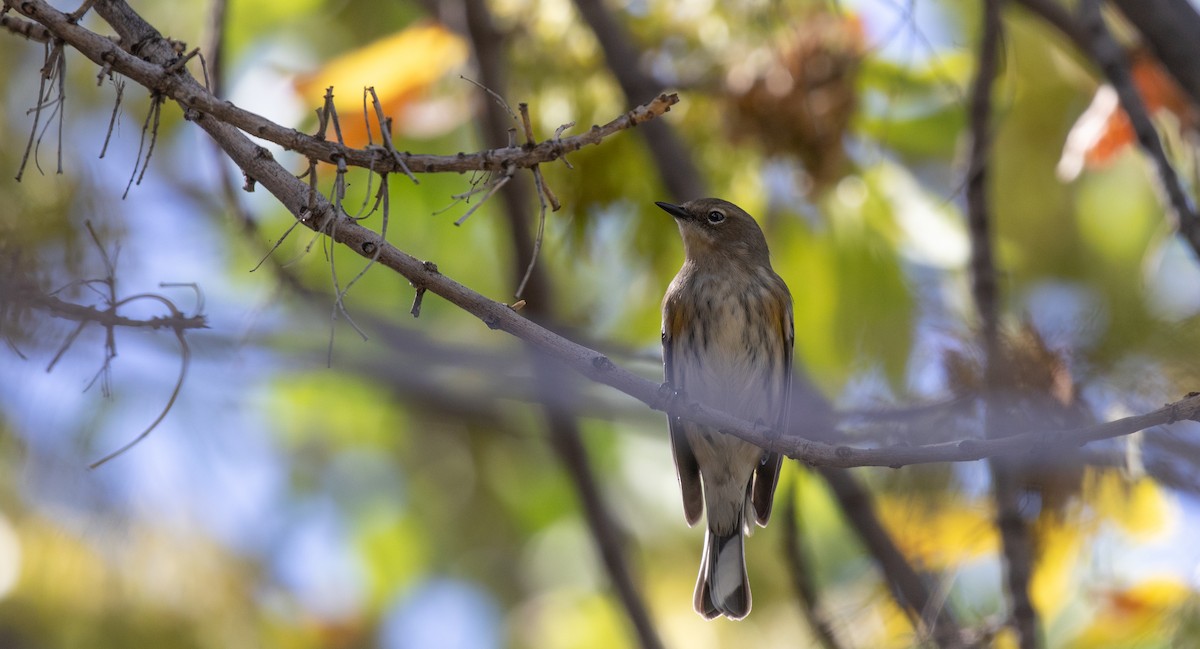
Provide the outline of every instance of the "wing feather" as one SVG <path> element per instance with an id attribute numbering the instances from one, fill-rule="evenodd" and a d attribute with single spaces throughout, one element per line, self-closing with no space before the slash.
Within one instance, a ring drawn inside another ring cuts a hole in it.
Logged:
<path id="1" fill-rule="evenodd" d="M 778 333 L 783 343 L 782 375 L 778 377 L 771 377 L 770 381 L 782 381 L 782 392 L 776 415 L 773 422 L 775 434 L 784 435 L 788 429 L 792 383 L 792 361 L 794 342 L 794 321 L 789 297 L 778 313 Z M 752 501 L 755 511 L 755 519 L 758 525 L 765 526 L 768 522 L 772 513 L 773 498 L 778 482 L 783 457 L 778 452 L 769 452 L 764 455 L 763 461 L 756 470 L 752 495 Z"/>
<path id="2" fill-rule="evenodd" d="M 699 521 L 703 508 L 703 499 L 699 465 L 693 451 L 684 434 L 684 423 L 676 417 L 668 415 L 668 419 L 672 449 L 677 475 L 682 494 L 685 519 L 690 527 Z M 670 322 L 668 310 L 665 314 L 662 336 L 664 367 L 664 377 L 671 388 L 677 390 L 683 388 L 681 377 L 677 375 L 672 361 L 674 340 L 667 333 L 666 323 Z"/>

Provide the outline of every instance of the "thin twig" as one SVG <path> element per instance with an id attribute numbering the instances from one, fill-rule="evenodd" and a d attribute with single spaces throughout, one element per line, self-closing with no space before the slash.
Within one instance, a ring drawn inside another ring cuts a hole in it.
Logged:
<path id="1" fill-rule="evenodd" d="M 65 118 L 66 91 L 65 80 L 66 73 L 65 68 L 66 57 L 65 53 L 60 57 L 57 71 L 58 91 L 57 105 L 55 107 L 57 118 L 56 174 L 63 174 L 63 130 Z M 87 0 L 82 10 L 89 6 L 93 0 Z"/>
<path id="2" fill-rule="evenodd" d="M 531 169 L 534 177 L 539 204 L 539 217 L 537 231 L 531 255 L 523 276 L 518 285 L 515 295 L 518 299 L 522 297 L 526 286 L 531 276 L 540 253 L 543 241 L 546 216 L 547 202 L 555 212 L 561 207 L 553 193 L 549 189 L 538 165 L 534 165 Z M 523 128 L 525 133 L 527 146 L 535 146 L 535 141 L 527 103 L 521 102 L 519 106 Z"/>
<path id="3" fill-rule="evenodd" d="M 381 103 L 373 87 L 367 89 L 371 97 L 384 145 L 386 150 L 402 171 L 415 185 L 420 183 L 403 158 L 394 146 L 391 134 L 390 120 L 385 117 Z"/>
<path id="4" fill-rule="evenodd" d="M 459 78 L 468 82 L 479 88 L 491 96 L 495 100 L 497 104 L 504 108 L 510 117 L 516 122 L 517 116 L 510 107 L 506 100 L 493 90 L 485 85 L 460 74 Z"/>
<path id="5" fill-rule="evenodd" d="M 500 189 L 506 185 L 512 178 L 511 170 L 502 175 L 499 179 L 484 186 L 486 188 L 486 192 L 481 200 L 480 200 L 455 221 L 453 225 L 460 226 L 477 210 Z M 474 190 L 467 195 L 475 192 Z"/>
<path id="6" fill-rule="evenodd" d="M 164 99 L 159 93 L 151 92 L 151 103 L 143 125 L 138 149 L 132 173 L 121 199 L 127 198 L 129 192 L 135 181 L 139 186 L 150 161 L 157 137 L 161 107 Z M 143 160 L 142 153 L 145 147 L 147 134 L 149 132 L 151 137 L 149 150 Z M 137 170 L 141 162 L 141 175 Z"/>
<path id="7" fill-rule="evenodd" d="M 63 41 L 55 39 L 52 43 L 48 42 L 44 46 L 44 63 L 41 73 L 37 100 L 33 109 L 34 119 L 22 158 L 15 179 L 19 182 L 22 178 L 36 139 L 42 109 L 46 104 L 47 88 L 57 67 L 56 62 L 62 51 Z"/>
<path id="8" fill-rule="evenodd" d="M 87 325 L 89 321 L 81 319 L 75 329 L 66 337 L 56 353 L 45 369 L 47 373 L 51 372 L 56 365 L 66 352 L 72 345 L 79 335 Z"/>
<path id="9" fill-rule="evenodd" d="M 114 85 L 116 89 L 116 94 L 113 107 L 101 152 L 98 157 L 103 159 L 105 155 L 112 136 L 116 126 L 125 83 L 123 79 L 114 81 Z"/>
<path id="10" fill-rule="evenodd" d="M 176 330 L 176 337 L 180 345 L 181 355 L 181 361 L 180 372 L 171 394 L 164 408 L 149 426 L 129 442 L 121 447 L 89 465 L 90 469 L 95 469 L 107 462 L 121 455 L 135 446 L 146 438 L 165 418 L 172 408 L 180 393 L 187 373 L 190 362 L 191 352 L 182 330 Z"/>

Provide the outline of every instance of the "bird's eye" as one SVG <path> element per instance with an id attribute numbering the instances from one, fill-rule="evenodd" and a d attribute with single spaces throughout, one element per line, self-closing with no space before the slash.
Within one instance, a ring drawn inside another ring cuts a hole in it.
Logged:
<path id="1" fill-rule="evenodd" d="M 709 222 L 714 224 L 719 223 L 725 220 L 725 214 L 719 211 L 715 210 L 710 212 L 709 211 L 707 218 Z"/>

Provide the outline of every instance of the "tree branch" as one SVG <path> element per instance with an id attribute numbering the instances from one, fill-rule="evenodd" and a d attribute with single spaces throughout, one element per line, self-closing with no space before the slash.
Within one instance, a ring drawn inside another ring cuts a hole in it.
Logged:
<path id="1" fill-rule="evenodd" d="M 1048 450 L 1126 435 L 1152 427 L 1183 420 L 1200 421 L 1200 393 L 1195 393 L 1157 410 L 1097 425 L 1065 430 L 1039 430 L 997 439 L 972 439 L 928 445 L 864 448 L 824 443 L 765 429 L 702 404 L 677 400 L 662 386 L 615 365 L 606 355 L 578 344 L 533 323 L 502 302 L 492 300 L 440 273 L 420 260 L 400 250 L 345 215 L 337 215 L 329 201 L 276 162 L 271 155 L 234 126 L 182 104 L 185 117 L 203 128 L 248 176 L 272 194 L 304 226 L 319 232 L 336 222 L 331 238 L 369 260 L 379 246 L 377 263 L 402 275 L 417 288 L 424 288 L 480 319 L 488 328 L 507 332 L 589 379 L 614 388 L 655 409 L 714 428 L 808 464 L 843 467 L 864 466 L 900 466 L 925 463 L 970 461 L 1001 455 L 1045 454 Z M 31 9 L 53 33 L 75 46 L 77 42 L 89 49 L 79 49 L 99 64 L 112 43 L 59 19 L 64 15 L 39 0 L 26 0 L 20 4 Z M 141 63 L 163 67 L 176 57 L 168 44 L 164 41 L 143 45 L 142 52 L 149 60 Z M 95 9 L 108 19 L 105 9 L 116 2 L 100 0 Z M 104 44 L 92 42 L 92 35 Z"/>
<path id="2" fill-rule="evenodd" d="M 659 84 L 644 72 L 640 63 L 642 56 L 627 33 L 604 5 L 603 0 L 575 0 L 575 5 L 593 31 L 604 53 L 607 64 L 630 103 L 657 91 Z M 673 198 L 680 202 L 709 195 L 701 171 L 695 165 L 684 143 L 667 123 L 656 123 L 648 126 L 642 133 L 663 182 Z"/>
<path id="3" fill-rule="evenodd" d="M 378 173 L 404 173 L 406 168 L 414 173 L 485 171 L 499 172 L 507 168 L 527 168 L 552 161 L 588 145 L 597 144 L 610 135 L 654 119 L 669 111 L 680 99 L 675 94 L 663 94 L 601 126 L 592 126 L 587 132 L 574 136 L 546 140 L 534 146 L 509 146 L 470 154 L 462 153 L 452 156 L 399 153 L 393 156 L 380 147 L 355 149 L 282 126 L 213 95 L 184 70 L 174 68 L 181 58 L 174 50 L 165 60 L 157 43 L 162 40 L 162 35 L 122 1 L 97 2 L 96 11 L 121 35 L 120 44 L 71 22 L 69 16 L 56 10 L 43 0 L 3 0 L 4 5 L 43 25 L 54 35 L 74 47 L 94 62 L 127 76 L 146 88 L 177 101 L 184 109 L 212 116 L 249 134 L 272 142 L 308 158 L 335 164 L 340 160 L 346 165 L 366 168 Z M 151 56 L 148 50 L 158 50 L 159 54 Z"/>
<path id="4" fill-rule="evenodd" d="M 787 486 L 785 499 L 783 503 L 783 531 L 782 548 L 786 565 L 803 614 L 813 635 L 822 649 L 843 649 L 830 620 L 822 609 L 814 579 L 815 565 L 809 551 L 803 540 L 803 532 L 797 510 L 797 499 L 798 483 Z"/>
<path id="5" fill-rule="evenodd" d="M 207 328 L 206 316 L 199 314 L 190 316 L 179 314 L 141 319 L 132 318 L 118 314 L 114 308 L 110 308 L 102 310 L 95 307 L 68 302 L 51 295 L 47 295 L 35 290 L 18 290 L 18 294 L 12 297 L 16 300 L 45 311 L 53 316 L 81 323 L 95 323 L 106 328 L 120 327 L 181 330 Z"/>
<path id="6" fill-rule="evenodd" d="M 985 436 L 990 439 L 1000 438 L 1011 431 L 1007 416 L 1005 385 L 1012 383 L 1001 368 L 997 275 L 991 231 L 991 215 L 988 203 L 987 163 L 991 149 L 991 93 L 998 71 L 998 62 L 1002 31 L 1001 0 L 984 0 L 982 33 L 976 74 L 970 96 L 969 122 L 971 150 L 966 189 L 971 246 L 972 289 L 980 319 L 983 359 Z M 1011 621 L 1022 649 L 1037 649 L 1040 645 L 1037 614 L 1028 595 L 1033 561 L 1033 546 L 1030 532 L 1020 511 L 1020 489 L 1016 464 L 1009 458 L 994 457 L 989 462 L 996 509 L 996 523 L 1000 532 Z"/>
<path id="7" fill-rule="evenodd" d="M 1159 59 L 1190 97 L 1193 104 L 1200 106 L 1200 62 L 1196 57 L 1195 38 L 1200 32 L 1200 14 L 1188 0 L 1113 0 L 1113 4 L 1134 24 Z"/>
<path id="8" fill-rule="evenodd" d="M 0 13 L 0 26 L 15 34 L 20 35 L 30 40 L 41 43 L 48 43 L 53 38 L 49 30 L 35 22 L 25 20 L 4 13 Z M 9 11 L 7 7 L 3 11 L 5 12 Z"/>
<path id="9" fill-rule="evenodd" d="M 1075 19 L 1053 0 L 1016 0 L 1022 5 L 1060 30 L 1094 62 L 1115 90 L 1142 149 L 1153 161 L 1163 190 L 1175 219 L 1179 233 L 1200 261 L 1200 215 L 1170 162 L 1149 114 L 1133 81 L 1128 62 L 1121 47 L 1109 31 L 1101 14 L 1098 0 L 1083 0 L 1080 5 L 1081 19 Z M 1151 31 L 1156 51 L 1166 52 L 1172 58 L 1164 61 L 1195 102 L 1200 89 L 1200 73 L 1190 52 L 1186 64 L 1180 62 L 1178 48 L 1192 50 L 1191 40 L 1183 40 L 1176 46 L 1168 47 L 1161 42 L 1162 31 Z M 1132 9 L 1138 2 L 1120 2 L 1123 11 L 1130 9 L 1129 13 L 1152 30 L 1161 30 L 1162 15 L 1152 20 L 1144 15 L 1150 8 Z M 1181 25 L 1200 25 L 1200 18 L 1190 6 L 1185 11 L 1174 5 L 1165 15 L 1178 17 Z M 1147 2 L 1157 6 L 1165 3 Z"/>
<path id="10" fill-rule="evenodd" d="M 576 407 L 565 405 L 578 398 L 576 387 L 559 364 L 551 362 L 534 347 L 527 345 L 530 351 L 532 372 L 547 426 L 550 443 L 574 488 L 600 561 L 643 649 L 661 649 L 663 645 L 628 563 L 620 527 L 603 496 L 581 435 Z M 526 311 L 531 318 L 547 325 L 553 324 L 553 288 L 542 267 L 536 265 L 537 246 L 531 242 L 528 213 L 531 207 L 528 182 L 517 179 L 506 184 L 502 192 L 503 206 L 513 250 L 513 277 L 516 294 L 527 299 Z M 467 32 L 474 49 L 483 85 L 501 99 L 507 88 L 502 40 L 484 0 L 464 0 Z M 496 102 L 488 102 L 485 111 L 485 140 L 498 141 L 507 136 L 513 126 L 511 109 Z M 531 170 L 537 179 L 538 197 L 544 220 L 543 186 L 538 169 L 535 165 Z M 532 142 L 532 128 L 529 124 L 527 108 L 522 104 L 527 140 Z"/>

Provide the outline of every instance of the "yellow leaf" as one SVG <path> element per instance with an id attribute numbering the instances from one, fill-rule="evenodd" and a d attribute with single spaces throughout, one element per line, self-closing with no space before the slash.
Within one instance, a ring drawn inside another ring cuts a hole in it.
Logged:
<path id="1" fill-rule="evenodd" d="M 1163 531 L 1171 517 L 1170 504 L 1156 484 L 1151 479 L 1143 478 L 1131 482 L 1115 471 L 1090 471 L 1085 478 L 1084 498 L 1102 519 L 1110 520 L 1137 540 L 1145 540 Z"/>
<path id="2" fill-rule="evenodd" d="M 1175 629 L 1176 612 L 1194 593 L 1183 583 L 1171 577 L 1146 580 L 1126 590 L 1101 593 L 1102 606 L 1091 624 L 1070 645 L 1079 649 L 1139 646 L 1164 641 Z"/>
<path id="3" fill-rule="evenodd" d="M 399 130 L 405 130 L 415 118 L 413 107 L 427 92 L 432 85 L 466 62 L 469 50 L 464 40 L 439 24 L 431 21 L 421 21 L 387 37 L 346 53 L 325 64 L 322 68 L 296 81 L 297 91 L 305 101 L 321 103 L 326 89 L 332 85 L 339 100 L 339 119 L 345 144 L 359 148 L 367 143 L 366 129 L 361 112 L 361 91 L 367 87 L 374 87 L 386 116 L 393 117 Z M 375 143 L 380 143 L 378 125 L 369 107 Z M 329 138 L 335 138 L 332 124 L 327 133 Z M 463 108 L 460 118 L 467 114 Z"/>
<path id="4" fill-rule="evenodd" d="M 937 505 L 885 496 L 879 499 L 879 516 L 905 555 L 918 563 L 919 567 L 930 569 L 944 569 L 995 551 L 998 547 L 998 539 L 993 523 L 991 509 L 985 506 L 971 506 L 961 502 Z"/>
<path id="5" fill-rule="evenodd" d="M 1081 556 L 1082 537 L 1079 525 L 1062 517 L 1042 516 L 1035 525 L 1034 530 L 1038 554 L 1030 583 L 1030 596 L 1037 611 L 1046 619 L 1054 619 L 1072 600 L 1072 593 L 1076 586 L 1073 579 L 1078 557 Z"/>

